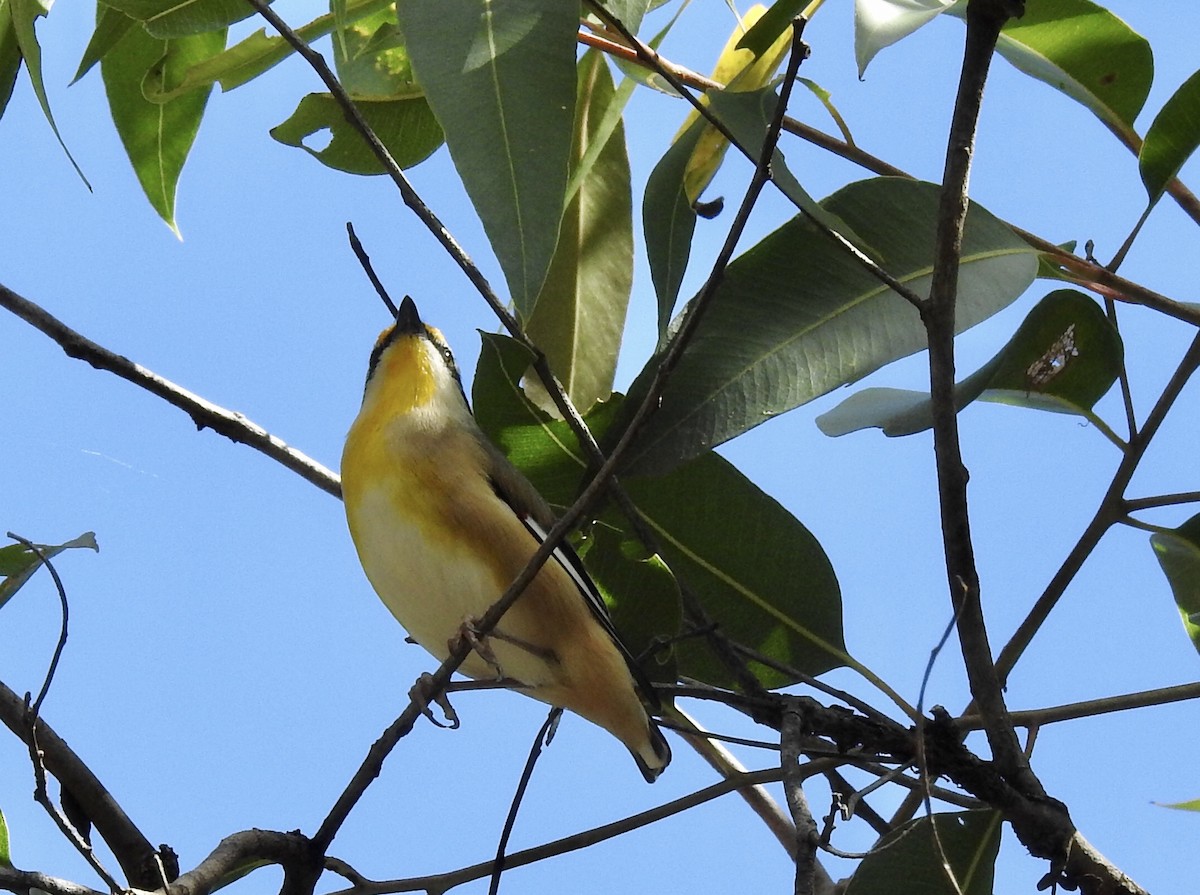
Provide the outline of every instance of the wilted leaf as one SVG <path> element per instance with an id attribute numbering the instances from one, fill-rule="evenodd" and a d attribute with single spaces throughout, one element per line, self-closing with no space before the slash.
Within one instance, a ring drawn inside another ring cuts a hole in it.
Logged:
<path id="1" fill-rule="evenodd" d="M 1123 355 L 1121 337 L 1099 306 L 1087 295 L 1069 289 L 1052 292 L 1034 307 L 1004 348 L 981 368 L 955 387 L 956 410 L 962 409 L 977 398 L 1092 418 L 1091 409 L 1119 377 Z M 932 404 L 929 393 L 887 388 L 870 388 L 857 393 L 816 419 L 817 424 L 826 435 L 837 436 L 869 427 L 880 427 L 887 436 L 905 436 L 932 427 Z"/>

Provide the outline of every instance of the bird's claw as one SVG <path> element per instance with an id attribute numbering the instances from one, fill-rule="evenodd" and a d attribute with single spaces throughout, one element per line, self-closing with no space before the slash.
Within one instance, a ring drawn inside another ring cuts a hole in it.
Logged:
<path id="1" fill-rule="evenodd" d="M 436 726 L 443 729 L 458 729 L 461 723 L 456 711 L 451 704 L 444 690 L 434 688 L 432 675 L 426 672 L 421 674 L 409 692 L 409 697 L 419 708 L 422 714 Z M 436 704 L 442 711 L 446 721 L 444 722 L 435 717 L 430 707 L 430 702 Z"/>

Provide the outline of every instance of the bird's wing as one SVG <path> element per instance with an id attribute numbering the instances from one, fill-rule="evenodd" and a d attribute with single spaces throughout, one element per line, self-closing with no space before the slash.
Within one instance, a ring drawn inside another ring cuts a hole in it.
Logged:
<path id="1" fill-rule="evenodd" d="M 555 518 L 548 504 L 528 479 L 489 441 L 483 439 L 485 449 L 489 455 L 491 482 L 496 493 L 512 510 L 539 544 L 545 541 Z M 607 606 L 575 550 L 565 540 L 554 549 L 552 556 L 570 577 L 594 617 L 606 631 L 626 662 L 637 686 L 651 706 L 657 709 L 660 703 L 652 684 L 622 641 L 613 623 Z"/>

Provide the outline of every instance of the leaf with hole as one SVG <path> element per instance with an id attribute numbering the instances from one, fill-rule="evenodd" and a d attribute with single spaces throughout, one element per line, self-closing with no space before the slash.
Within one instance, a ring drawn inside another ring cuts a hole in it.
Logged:
<path id="1" fill-rule="evenodd" d="M 1123 359 L 1123 348 L 1119 333 L 1093 299 L 1075 290 L 1056 290 L 1045 297 L 1031 311 L 1005 347 L 977 371 L 956 385 L 955 404 L 959 411 L 978 398 L 995 402 L 1083 416 L 1099 424 L 1091 409 L 1119 377 Z M 881 428 L 890 437 L 915 434 L 933 426 L 933 404 L 928 393 L 890 388 L 872 388 L 856 393 L 817 418 L 817 424 L 826 435 L 838 436 L 870 427 Z"/>
<path id="2" fill-rule="evenodd" d="M 658 409 L 639 434 L 628 458 L 628 472 L 664 471 L 766 421 L 926 346 L 925 332 L 917 310 L 809 221 L 796 217 L 732 262 L 663 392 Z M 824 210 L 842 219 L 873 250 L 881 267 L 918 295 L 926 294 L 932 269 L 939 189 L 936 185 L 896 178 L 880 178 L 852 183 L 820 203 Z M 973 203 L 967 217 L 960 264 L 957 326 L 960 333 L 1007 306 L 1031 284 L 1037 268 L 1037 253 L 982 207 Z M 652 357 L 630 388 L 629 409 L 644 397 L 662 357 Z"/>

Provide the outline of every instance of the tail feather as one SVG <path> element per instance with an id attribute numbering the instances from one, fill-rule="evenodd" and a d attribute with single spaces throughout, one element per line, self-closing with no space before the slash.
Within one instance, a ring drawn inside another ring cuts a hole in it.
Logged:
<path id="1" fill-rule="evenodd" d="M 668 765 L 672 757 L 670 747 L 658 726 L 653 719 L 648 719 L 647 740 L 639 750 L 630 750 L 643 776 L 648 783 L 653 783 Z"/>

